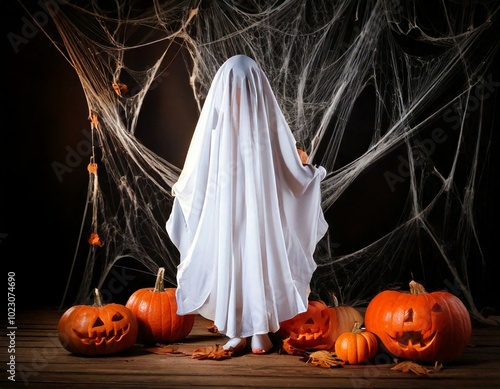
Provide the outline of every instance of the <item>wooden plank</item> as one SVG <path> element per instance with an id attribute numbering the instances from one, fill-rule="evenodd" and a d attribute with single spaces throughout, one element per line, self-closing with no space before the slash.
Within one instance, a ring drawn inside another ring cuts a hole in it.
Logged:
<path id="1" fill-rule="evenodd" d="M 301 357 L 274 353 L 261 356 L 249 354 L 221 361 L 192 359 L 188 356 L 197 348 L 225 343 L 225 337 L 208 332 L 209 321 L 197 316 L 193 330 L 187 338 L 176 345 L 180 354 L 155 354 L 138 345 L 123 353 L 111 356 L 95 357 L 81 357 L 70 354 L 60 345 L 57 334 L 57 325 L 61 312 L 53 308 L 22 313 L 16 321 L 16 374 L 17 384 L 34 388 L 90 387 L 94 388 L 195 387 L 275 387 L 316 388 L 329 387 L 417 388 L 438 387 L 443 388 L 474 387 L 487 388 L 500 386 L 500 327 L 486 327 L 474 328 L 471 343 L 462 356 L 439 371 L 423 377 L 391 370 L 394 365 L 390 356 L 380 353 L 374 360 L 378 362 L 355 366 L 348 366 L 326 369 L 307 364 Z M 1 348 L 0 357 L 4 362 L 9 356 L 6 348 Z M 2 376 L 0 387 L 11 387 L 2 383 L 12 383 Z"/>
<path id="2" fill-rule="evenodd" d="M 291 387 L 300 388 L 323 387 L 345 387 L 423 388 L 435 387 L 444 388 L 455 388 L 459 387 L 474 388 L 482 387 L 487 388 L 498 387 L 498 379 L 486 377 L 478 377 L 459 379 L 444 379 L 440 377 L 424 377 L 410 376 L 405 378 L 395 377 L 368 377 L 360 376 L 344 377 L 324 375 L 318 376 L 310 376 L 306 375 L 292 378 L 274 375 L 264 376 L 256 375 L 251 372 L 244 375 L 228 375 L 224 372 L 213 372 L 203 375 L 193 374 L 189 375 L 177 374 L 154 374 L 150 372 L 141 374 L 134 373 L 130 374 L 124 369 L 119 375 L 107 372 L 94 372 L 90 374 L 76 376 L 72 373 L 58 372 L 49 372 L 35 376 L 28 376 L 22 382 L 30 387 L 36 387 L 36 384 L 44 384 L 49 387 L 54 387 L 53 383 L 66 384 L 73 388 L 77 384 L 98 387 L 114 388 L 127 386 L 146 387 L 218 387 Z"/>

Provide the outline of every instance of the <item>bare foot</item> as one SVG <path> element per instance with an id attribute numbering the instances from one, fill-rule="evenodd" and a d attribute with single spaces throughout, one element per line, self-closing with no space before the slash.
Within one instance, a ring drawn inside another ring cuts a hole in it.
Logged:
<path id="1" fill-rule="evenodd" d="M 252 336 L 251 344 L 252 352 L 252 353 L 257 354 L 264 354 L 268 352 L 272 349 L 273 345 L 268 335 L 269 334 L 257 334 Z"/>
<path id="2" fill-rule="evenodd" d="M 246 344 L 246 338 L 242 338 L 236 337 L 230 339 L 223 345 L 223 349 L 226 350 L 232 350 L 234 354 L 241 352 L 245 348 Z"/>

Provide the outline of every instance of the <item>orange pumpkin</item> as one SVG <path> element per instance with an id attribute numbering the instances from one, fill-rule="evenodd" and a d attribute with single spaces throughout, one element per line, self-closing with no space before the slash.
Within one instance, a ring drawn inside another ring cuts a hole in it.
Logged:
<path id="1" fill-rule="evenodd" d="M 376 355 L 378 348 L 378 340 L 375 334 L 361 329 L 361 322 L 356 322 L 351 331 L 340 334 L 335 343 L 335 352 L 338 358 L 342 359 L 347 364 L 360 364 L 371 359 Z"/>
<path id="2" fill-rule="evenodd" d="M 456 296 L 444 291 L 427 293 L 422 285 L 414 281 L 410 281 L 410 293 L 398 291 L 387 290 L 378 294 L 370 301 L 365 314 L 365 328 L 377 335 L 387 350 L 398 357 L 416 361 L 439 362 L 450 361 L 461 355 L 469 342 L 471 337 L 471 321 L 469 313 L 463 303 Z"/>
<path id="3" fill-rule="evenodd" d="M 330 309 L 332 317 L 336 317 L 336 325 L 332 328 L 333 333 L 332 335 L 335 340 L 339 337 L 340 334 L 351 331 L 356 322 L 363 323 L 364 319 L 360 312 L 355 308 L 351 306 L 345 305 L 339 305 L 338 299 L 332 293 L 333 305 Z"/>
<path id="4" fill-rule="evenodd" d="M 157 274 L 156 282 L 154 288 L 145 288 L 135 291 L 129 298 L 126 305 L 133 313 L 137 319 L 139 328 L 138 340 L 146 343 L 155 342 L 174 342 L 185 338 L 191 331 L 194 325 L 195 315 L 178 315 L 176 298 L 175 293 L 177 288 L 165 288 L 163 280 L 164 272 L 164 268 L 160 268 Z"/>
<path id="5" fill-rule="evenodd" d="M 76 305 L 69 308 L 61 317 L 58 324 L 58 335 L 62 346 L 71 353 L 83 355 L 104 355 L 117 353 L 128 349 L 133 346 L 137 339 L 138 329 L 136 318 L 128 308 L 120 304 L 111 303 L 103 305 L 99 291 L 95 288 L 94 293 L 94 305 Z"/>
<path id="6" fill-rule="evenodd" d="M 323 301 L 309 301 L 307 311 L 299 314 L 289 320 L 283 321 L 280 325 L 281 331 L 289 336 L 283 342 L 283 348 L 290 354 L 299 354 L 306 350 L 328 350 L 332 349 L 335 341 L 332 336 L 333 332 L 333 328 L 336 324 L 336 317 L 333 318 L 329 308 Z"/>

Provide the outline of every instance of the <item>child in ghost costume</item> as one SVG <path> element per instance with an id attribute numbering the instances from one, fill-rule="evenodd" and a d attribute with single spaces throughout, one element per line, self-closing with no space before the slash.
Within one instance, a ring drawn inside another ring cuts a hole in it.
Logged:
<path id="1" fill-rule="evenodd" d="M 216 73 L 204 104 L 189 147 L 184 166 L 178 180 L 173 186 L 174 203 L 165 228 L 180 253 L 176 295 L 179 315 L 199 314 L 213 322 L 219 332 L 230 338 L 223 348 L 242 349 L 250 336 L 252 352 L 259 354 L 268 352 L 273 346 L 268 334 L 278 330 L 281 322 L 307 310 L 309 286 L 316 264 L 313 258 L 315 247 L 328 229 L 321 207 L 320 183 L 326 173 L 324 168 L 301 164 L 293 135 L 278 105 L 267 78 L 255 61 L 245 55 L 237 55 L 227 60 Z"/>

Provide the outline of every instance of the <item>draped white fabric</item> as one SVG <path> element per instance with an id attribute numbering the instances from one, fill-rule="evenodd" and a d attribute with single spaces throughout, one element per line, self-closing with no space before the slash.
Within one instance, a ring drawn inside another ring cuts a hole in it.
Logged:
<path id="1" fill-rule="evenodd" d="M 326 173 L 324 168 L 301 164 L 294 137 L 279 107 L 266 77 L 254 60 L 242 55 L 237 55 L 227 60 L 214 77 L 191 142 L 182 172 L 172 190 L 175 197 L 172 211 L 166 224 L 167 231 L 172 241 L 179 250 L 181 259 L 177 275 L 177 301 L 179 314 L 198 313 L 214 322 L 220 332 L 230 337 L 244 337 L 278 331 L 280 322 L 306 310 L 310 279 L 316 267 L 313 256 L 316 245 L 328 229 L 321 207 L 320 183 Z"/>

